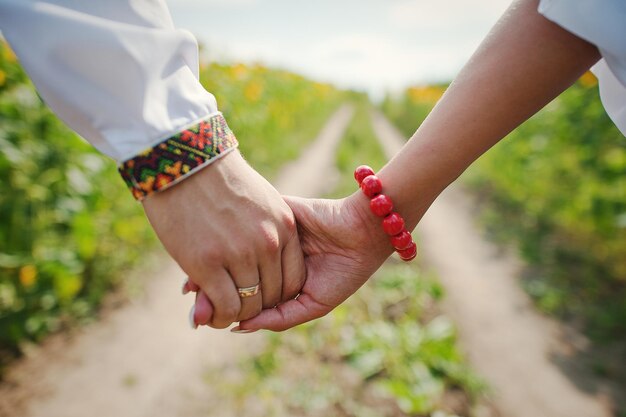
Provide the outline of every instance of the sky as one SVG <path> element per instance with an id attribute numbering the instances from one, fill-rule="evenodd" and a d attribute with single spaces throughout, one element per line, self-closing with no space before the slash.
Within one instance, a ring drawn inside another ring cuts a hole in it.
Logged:
<path id="1" fill-rule="evenodd" d="M 215 61 L 258 63 L 288 69 L 318 80 L 332 83 L 340 87 L 367 91 L 374 96 L 379 96 L 388 91 L 397 91 L 409 85 L 451 80 L 469 58 L 489 30 L 510 4 L 510 0 L 313 0 L 169 0 L 168 4 L 176 25 L 192 32 L 204 46 L 208 58 Z"/>

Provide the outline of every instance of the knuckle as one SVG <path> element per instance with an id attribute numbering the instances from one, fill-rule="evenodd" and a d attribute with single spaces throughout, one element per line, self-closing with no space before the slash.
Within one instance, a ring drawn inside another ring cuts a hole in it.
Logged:
<path id="1" fill-rule="evenodd" d="M 236 321 L 237 318 L 240 312 L 240 310 L 239 306 L 232 305 L 228 305 L 224 307 L 222 317 L 224 321 L 229 321 L 229 324 L 235 321 Z"/>
<path id="2" fill-rule="evenodd" d="M 216 319 L 215 319 L 211 322 L 210 327 L 217 329 L 224 329 L 230 326 L 231 323 L 232 325 L 232 322 L 228 322 Z"/>
<path id="3" fill-rule="evenodd" d="M 273 231 L 263 229 L 261 233 L 261 242 L 262 248 L 265 253 L 272 254 L 278 253 L 280 249 L 280 240 L 276 231 L 272 230 Z"/>
<path id="4" fill-rule="evenodd" d="M 292 212 L 285 212 L 287 213 L 283 214 L 282 220 L 282 224 L 285 229 L 289 235 L 290 236 L 296 233 L 297 227 L 296 219 L 295 218 Z"/>
<path id="5" fill-rule="evenodd" d="M 228 304 L 216 309 L 213 319 L 211 323 L 211 327 L 218 329 L 223 329 L 228 327 L 236 320 L 239 313 L 239 307 L 235 305 Z"/>

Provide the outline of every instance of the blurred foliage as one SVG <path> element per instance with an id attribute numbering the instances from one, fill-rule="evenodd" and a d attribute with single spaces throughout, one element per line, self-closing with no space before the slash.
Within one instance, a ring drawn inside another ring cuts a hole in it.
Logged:
<path id="1" fill-rule="evenodd" d="M 371 104 L 366 96 L 354 96 L 352 100 L 355 110 L 352 122 L 348 126 L 344 135 L 338 146 L 336 156 L 336 165 L 343 178 L 347 178 L 349 180 L 340 181 L 332 194 L 333 197 L 341 198 L 349 195 L 358 190 L 352 177 L 352 174 L 356 166 L 363 164 L 369 165 L 376 171 L 380 170 L 386 162 L 385 154 L 378 141 L 372 128 L 370 114 Z"/>
<path id="2" fill-rule="evenodd" d="M 469 370 L 456 346 L 456 332 L 450 320 L 437 311 L 436 304 L 444 296 L 440 285 L 422 274 L 417 267 L 390 260 L 355 295 L 324 318 L 290 330 L 282 334 L 269 334 L 267 345 L 256 356 L 244 359 L 241 374 L 219 380 L 224 396 L 239 406 L 236 414 L 271 416 L 283 415 L 332 416 L 350 417 L 417 416 L 450 417 L 454 415 L 469 416 L 478 396 L 486 390 L 485 385 Z M 378 170 L 386 161 L 369 122 L 370 105 L 365 97 L 354 96 L 355 114 L 338 149 L 337 164 L 342 180 L 333 195 L 342 197 L 356 189 L 352 174 L 356 165 L 366 163 Z M 255 393 L 254 401 L 250 401 L 251 392 Z"/>
<path id="3" fill-rule="evenodd" d="M 330 85 L 311 81 L 299 75 L 285 71 L 270 69 L 259 65 L 247 66 L 242 64 L 228 65 L 213 63 L 201 66 L 201 79 L 205 87 L 215 95 L 222 111 L 239 140 L 241 152 L 262 175 L 271 177 L 285 161 L 295 159 L 304 145 L 314 138 L 323 124 L 347 94 L 337 90 Z"/>
<path id="4" fill-rule="evenodd" d="M 130 267 L 137 267 L 148 252 L 155 248 L 156 240 L 141 209 L 119 179 L 114 162 L 98 153 L 57 119 L 40 100 L 8 46 L 0 41 L 0 219 L 0 365 L 19 351 L 20 343 L 25 340 L 38 341 L 46 334 L 78 319 L 92 317 L 103 296 L 119 282 Z M 228 66 L 213 64 L 202 68 L 202 78 L 218 99 L 241 143 L 242 150 L 252 165 L 269 174 L 288 159 L 295 157 L 305 142 L 313 139 L 327 115 L 337 106 L 342 94 L 326 85 L 313 82 L 287 72 L 240 65 Z"/>
<path id="5" fill-rule="evenodd" d="M 387 95 L 381 105 L 381 109 L 392 122 L 409 138 L 425 119 L 439 99 L 445 92 L 447 85 L 440 84 L 429 86 L 416 86 L 407 88 L 403 93 L 397 96 Z"/>
<path id="6" fill-rule="evenodd" d="M 592 337 L 605 340 L 625 339 L 626 335 L 626 141 L 605 113 L 599 98 L 595 78 L 588 72 L 579 81 L 485 155 L 468 171 L 467 181 L 479 197 L 484 222 L 496 238 L 517 243 L 524 258 L 536 267 L 529 271 L 523 284 L 542 310 L 583 322 Z M 382 107 L 406 134 L 411 134 L 423 119 L 426 107 L 435 103 L 428 100 L 413 100 L 407 91 L 400 99 L 387 99 Z M 413 110 L 416 114 L 411 122 L 410 115 Z"/>
<path id="7" fill-rule="evenodd" d="M 0 363 L 19 350 L 19 343 L 25 339 L 36 341 L 49 332 L 57 330 L 72 319 L 89 317 L 105 293 L 120 280 L 122 272 L 154 245 L 154 238 L 147 225 L 141 209 L 121 183 L 114 163 L 99 154 L 62 124 L 40 100 L 8 47 L 0 42 L 0 160 L 0 308 Z"/>
<path id="8" fill-rule="evenodd" d="M 224 398 L 233 398 L 233 403 L 242 405 L 241 415 L 251 415 L 253 410 L 246 409 L 246 404 L 254 407 L 255 416 L 291 415 L 359 417 L 368 416 L 447 416 L 456 415 L 469 416 L 478 396 L 485 391 L 485 385 L 467 367 L 456 346 L 456 332 L 450 320 L 437 312 L 435 305 L 442 296 L 442 289 L 438 284 L 420 274 L 415 267 L 389 262 L 356 294 L 326 317 L 281 334 L 270 334 L 267 346 L 258 354 L 244 361 L 242 375 L 221 381 Z M 247 401 L 253 391 L 258 401 Z"/>

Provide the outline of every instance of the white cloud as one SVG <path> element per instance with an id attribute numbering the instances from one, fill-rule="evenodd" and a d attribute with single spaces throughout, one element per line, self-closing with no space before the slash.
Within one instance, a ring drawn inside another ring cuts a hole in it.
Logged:
<path id="1" fill-rule="evenodd" d="M 464 50 L 467 46 L 461 43 L 445 49 L 438 47 L 402 46 L 390 39 L 367 35 L 349 35 L 335 38 L 314 45 L 308 52 L 312 66 L 310 70 L 319 76 L 333 80 L 343 86 L 367 89 L 376 94 L 388 89 L 398 89 L 409 83 L 427 80 L 446 80 L 452 78 L 456 71 L 469 56 L 474 49 Z"/>
<path id="2" fill-rule="evenodd" d="M 281 67 L 345 87 L 364 89 L 378 95 L 386 89 L 399 89 L 409 84 L 439 80 L 450 80 L 467 60 L 490 28 L 509 4 L 509 0 L 482 0 L 476 3 L 465 0 L 387 0 L 372 21 L 378 21 L 377 26 L 367 25 L 359 26 L 350 21 L 344 26 L 324 25 L 327 9 L 335 7 L 341 0 L 336 3 L 326 0 L 314 8 L 320 13 L 303 16 L 289 14 L 279 7 L 282 1 L 264 2 L 257 0 L 178 0 L 195 6 L 187 8 L 187 18 L 196 23 L 195 30 L 205 42 L 208 55 L 213 59 L 263 63 L 267 65 Z M 194 5 L 218 4 L 226 7 L 243 6 L 222 16 L 237 16 L 246 4 L 255 4 L 248 12 L 261 13 L 260 9 L 263 4 L 262 22 L 250 30 L 245 20 L 250 18 L 250 13 L 240 19 L 230 18 L 227 23 L 219 21 L 209 27 L 204 20 L 193 19 L 202 11 L 211 9 Z M 354 13 L 356 21 L 370 19 L 374 9 L 364 6 Z M 310 31 L 312 27 L 323 28 L 323 32 Z"/>
<path id="3" fill-rule="evenodd" d="M 385 91 L 399 89 L 410 83 L 438 80 L 450 80 L 476 47 L 460 41 L 446 49 L 436 45 L 430 47 L 418 46 L 402 46 L 392 39 L 366 34 L 354 34 L 334 37 L 324 41 L 319 41 L 306 48 L 284 45 L 279 46 L 261 42 L 229 42 L 227 47 L 218 43 L 209 48 L 214 59 L 234 59 L 246 62 L 260 62 L 273 66 L 280 66 L 322 80 L 332 82 L 342 87 L 366 90 L 378 97 Z"/>
<path id="4" fill-rule="evenodd" d="M 446 29 L 451 30 L 461 27 L 473 26 L 477 23 L 486 22 L 493 24 L 510 4 L 510 0 L 483 0 L 479 1 L 457 0 L 400 0 L 390 4 L 388 17 L 392 24 L 406 28 L 441 31 Z"/>

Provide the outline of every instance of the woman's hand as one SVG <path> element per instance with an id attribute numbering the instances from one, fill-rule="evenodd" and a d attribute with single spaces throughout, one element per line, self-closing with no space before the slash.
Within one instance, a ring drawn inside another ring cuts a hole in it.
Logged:
<path id="1" fill-rule="evenodd" d="M 189 276 L 190 283 L 185 284 L 186 290 L 201 290 L 197 299 L 197 311 L 191 313 L 195 325 L 206 324 L 216 328 L 225 328 L 234 322 L 254 317 L 264 308 L 270 308 L 297 295 L 304 283 L 305 275 L 303 257 L 293 214 L 278 192 L 261 176 L 246 163 L 238 152 L 232 152 L 171 188 L 148 197 L 143 203 L 147 215 L 159 238 L 169 253 Z M 240 298 L 236 288 L 253 286 L 260 282 L 260 293 L 252 297 Z"/>
<path id="2" fill-rule="evenodd" d="M 285 302 L 272 309 L 263 310 L 259 315 L 249 320 L 242 321 L 236 331 L 244 332 L 265 329 L 276 331 L 282 331 L 314 319 L 324 316 L 344 301 L 364 284 L 393 251 L 392 247 L 380 224 L 380 219 L 369 212 L 369 200 L 359 192 L 343 200 L 314 200 L 290 197 L 284 197 L 296 217 L 302 248 L 304 253 L 307 278 L 299 295 L 296 299 Z"/>

